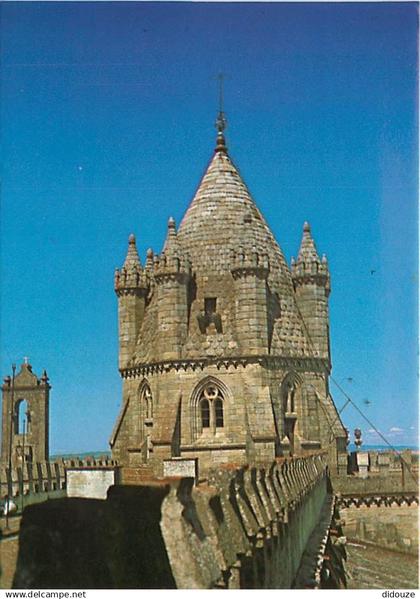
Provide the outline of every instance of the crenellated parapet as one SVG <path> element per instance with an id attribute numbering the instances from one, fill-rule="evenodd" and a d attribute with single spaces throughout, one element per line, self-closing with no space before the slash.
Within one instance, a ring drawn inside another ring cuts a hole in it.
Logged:
<path id="1" fill-rule="evenodd" d="M 313 283 L 324 287 L 328 295 L 330 292 L 330 277 L 327 258 L 324 253 L 320 261 L 312 261 L 308 262 L 300 261 L 295 261 L 294 257 L 291 260 L 291 269 L 293 280 L 295 287 L 306 284 Z"/>
<path id="2" fill-rule="evenodd" d="M 297 261 L 292 256 L 291 263 L 291 267 L 292 277 L 295 287 L 307 284 L 315 284 L 325 288 L 327 295 L 330 293 L 330 277 L 327 259 L 325 255 L 320 259 L 313 240 L 309 223 L 305 222 L 303 228 L 303 235 Z"/>
<path id="3" fill-rule="evenodd" d="M 259 468 L 240 467 L 233 464 L 214 469 L 206 482 L 195 485 L 194 478 L 172 477 L 149 480 L 140 485 L 114 485 L 109 490 L 106 500 L 69 499 L 31 508 L 25 512 L 22 522 L 18 566 L 15 576 L 16 585 L 22 584 L 24 574 L 26 585 L 37 588 L 41 586 L 38 562 L 43 556 L 42 552 L 34 550 L 34 545 L 42 535 L 57 540 L 54 550 L 55 564 L 65 563 L 62 584 L 69 588 L 81 587 L 80 558 L 88 563 L 94 547 L 95 563 L 111 565 L 106 570 L 93 566 L 89 571 L 92 588 L 105 583 L 111 588 L 279 589 L 286 588 L 323 588 L 326 566 L 333 575 L 328 578 L 328 588 L 343 587 L 343 552 L 330 550 L 339 533 L 335 520 L 335 508 L 328 484 L 328 472 L 324 455 L 320 453 L 304 458 L 278 460 Z M 128 550 L 138 555 L 138 564 L 134 569 L 126 556 Z M 67 522 L 71 523 L 78 535 L 69 535 Z M 44 574 L 43 584 L 51 582 Z M 29 561 L 32 567 L 28 570 L 25 566 Z M 79 562 L 70 558 L 79 555 Z"/>
<path id="4" fill-rule="evenodd" d="M 128 271 L 124 266 L 120 269 L 116 269 L 115 272 L 114 285 L 115 291 L 118 297 L 125 295 L 134 295 L 143 296 L 147 294 L 149 283 L 148 278 L 145 272 L 142 272 L 134 268 Z"/>
<path id="5" fill-rule="evenodd" d="M 65 491 L 66 487 L 66 472 L 67 468 L 104 469 L 117 466 L 116 461 L 105 456 L 98 458 L 89 457 L 81 459 L 76 457 L 54 461 L 54 462 L 45 461 L 39 462 L 26 462 L 18 466 L 14 466 L 10 469 L 6 466 L 0 467 L 0 489 L 1 497 L 8 495 L 16 503 L 18 508 L 20 508 L 20 503 L 19 498 L 24 497 L 24 505 L 31 504 L 31 496 L 43 493 L 50 493 Z M 51 499 L 55 496 L 51 494 Z"/>
<path id="6" fill-rule="evenodd" d="M 143 298 L 147 293 L 149 285 L 149 273 L 143 269 L 137 252 L 135 235 L 131 234 L 129 238 L 129 244 L 127 256 L 123 266 L 119 269 L 115 269 L 114 282 L 114 288 L 118 297 L 125 295 L 136 295 Z"/>
<path id="7" fill-rule="evenodd" d="M 183 284 L 187 282 L 191 274 L 191 266 L 187 258 L 182 256 L 174 255 L 169 256 L 164 253 L 154 262 L 153 274 L 155 282 L 159 285 L 168 281 L 175 281 Z"/>
<path id="8" fill-rule="evenodd" d="M 231 271 L 232 275 L 235 280 L 247 276 L 255 276 L 266 281 L 270 270 L 268 254 L 260 248 L 254 246 L 251 248 L 240 247 L 231 251 Z"/>
<path id="9" fill-rule="evenodd" d="M 168 228 L 166 240 L 160 257 L 155 257 L 153 272 L 155 281 L 158 285 L 170 281 L 175 281 L 183 284 L 187 282 L 191 272 L 191 265 L 188 258 L 183 252 L 177 238 L 176 226 L 174 219 L 170 217 L 168 223 Z"/>
<path id="10" fill-rule="evenodd" d="M 332 499 L 328 494 L 325 456 L 321 453 L 305 458 L 277 460 L 266 467 L 252 468 L 229 465 L 212 470 L 206 483 L 196 486 L 184 479 L 177 485 L 172 485 L 162 505 L 161 529 L 172 568 L 172 572 L 178 588 L 291 588 L 299 577 L 299 588 L 319 588 L 321 584 L 319 573 L 322 567 L 326 546 L 319 541 L 328 537 L 333 514 Z M 300 564 L 306 551 L 305 571 L 301 572 Z M 193 538 L 196 530 L 202 530 L 200 540 Z M 187 511 L 191 516 L 186 524 L 182 517 Z M 316 538 L 310 533 L 317 528 Z M 306 552 L 309 538 L 312 544 Z"/>

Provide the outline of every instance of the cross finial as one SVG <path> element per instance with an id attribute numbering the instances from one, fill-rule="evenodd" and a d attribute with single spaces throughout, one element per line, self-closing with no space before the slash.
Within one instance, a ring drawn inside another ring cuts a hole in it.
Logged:
<path id="1" fill-rule="evenodd" d="M 25 356 L 24 359 L 23 357 L 25 365 L 28 365 L 29 363 L 29 357 Z"/>
<path id="2" fill-rule="evenodd" d="M 219 73 L 217 77 L 219 82 L 219 110 L 218 115 L 216 121 L 216 128 L 219 134 L 223 134 L 223 132 L 226 128 L 227 124 L 227 120 L 224 113 L 223 109 L 224 95 L 224 79 L 225 77 L 223 73 Z"/>
<path id="3" fill-rule="evenodd" d="M 224 113 L 223 109 L 224 93 L 224 78 L 225 78 L 223 73 L 219 73 L 217 77 L 219 84 L 219 111 L 217 116 L 215 125 L 217 130 L 217 141 L 216 152 L 228 153 L 227 152 L 226 144 L 224 134 L 227 124 L 227 120 Z"/>
<path id="4" fill-rule="evenodd" d="M 223 91 L 224 75 L 223 73 L 219 73 L 217 79 L 218 77 L 219 83 L 219 112 L 223 112 Z"/>

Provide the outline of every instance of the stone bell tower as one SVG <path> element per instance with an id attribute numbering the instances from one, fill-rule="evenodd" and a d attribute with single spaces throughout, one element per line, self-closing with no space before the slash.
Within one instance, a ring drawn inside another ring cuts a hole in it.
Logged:
<path id="1" fill-rule="evenodd" d="M 4 383 L 2 387 L 2 433 L 1 460 L 2 464 L 8 464 L 10 454 L 12 466 L 18 466 L 26 462 L 43 462 L 49 460 L 49 397 L 50 387 L 45 369 L 40 379 L 32 372 L 32 368 L 26 358 L 18 374 L 13 378 L 9 375 L 4 378 Z"/>

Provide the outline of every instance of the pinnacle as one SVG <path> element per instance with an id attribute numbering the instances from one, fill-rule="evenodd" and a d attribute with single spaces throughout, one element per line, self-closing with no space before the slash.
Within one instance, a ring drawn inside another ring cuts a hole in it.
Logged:
<path id="1" fill-rule="evenodd" d="M 303 235 L 301 244 L 297 260 L 297 264 L 302 263 L 308 264 L 309 263 L 315 263 L 320 264 L 320 259 L 318 255 L 314 241 L 311 235 L 311 231 L 309 223 L 306 220 L 303 226 Z"/>
<path id="2" fill-rule="evenodd" d="M 174 218 L 171 216 L 168 220 L 168 228 L 167 235 L 164 246 L 162 252 L 167 256 L 174 254 L 179 254 L 179 244 L 177 236 L 176 225 Z"/>
<path id="3" fill-rule="evenodd" d="M 137 267 L 141 268 L 141 264 L 138 253 L 136 245 L 136 240 L 134 234 L 130 234 L 129 239 L 129 243 L 127 255 L 124 263 L 124 267 L 128 270 L 132 269 L 133 267 Z"/>
<path id="4" fill-rule="evenodd" d="M 149 271 L 152 270 L 153 266 L 154 258 L 154 253 L 152 249 L 150 248 L 148 248 L 146 255 L 145 269 Z"/>
<path id="5" fill-rule="evenodd" d="M 173 232 L 176 234 L 176 226 L 174 218 L 171 215 L 168 220 L 168 231 Z"/>

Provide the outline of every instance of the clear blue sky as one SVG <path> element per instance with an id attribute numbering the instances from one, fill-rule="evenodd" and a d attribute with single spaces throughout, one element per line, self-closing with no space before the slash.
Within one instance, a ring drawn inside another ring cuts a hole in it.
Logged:
<path id="1" fill-rule="evenodd" d="M 3 138 L 1 283 L 1 369 L 4 376 L 27 354 L 37 374 L 47 367 L 51 380 L 51 452 L 105 450 L 121 401 L 121 385 L 117 365 L 117 304 L 113 289 L 113 271 L 125 258 L 128 233 L 135 232 L 143 260 L 147 246 L 161 251 L 169 214 L 179 223 L 214 149 L 217 102 L 215 74 L 225 71 L 229 151 L 289 260 L 298 251 L 304 219 L 311 223 L 318 250 L 327 254 L 333 279 L 330 299 L 333 374 L 373 421 L 396 444 L 413 443 L 417 436 L 417 101 L 416 82 L 417 6 L 413 3 L 294 4 L 104 3 L 12 3 L 2 3 L 1 125 Z M 347 427 L 361 426 L 367 443 L 376 441 L 361 418 L 349 406 L 342 414 Z M 332 383 L 331 389 L 339 408 L 346 401 Z"/>

